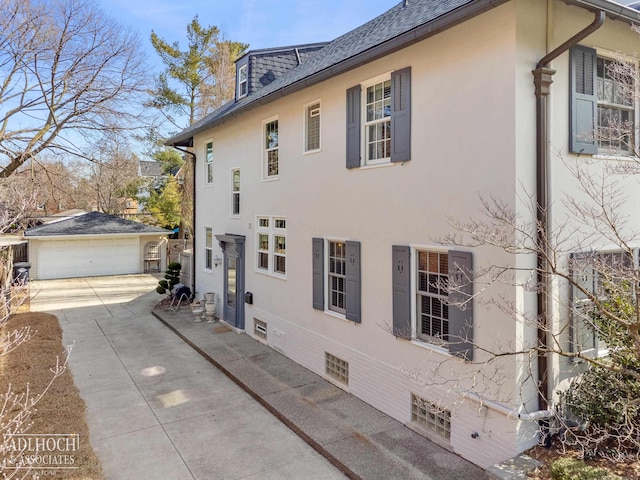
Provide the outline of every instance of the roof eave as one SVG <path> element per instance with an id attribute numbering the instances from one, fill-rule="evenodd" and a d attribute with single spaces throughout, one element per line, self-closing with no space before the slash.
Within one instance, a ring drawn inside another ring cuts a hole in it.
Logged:
<path id="1" fill-rule="evenodd" d="M 624 21 L 631 24 L 640 25 L 640 12 L 627 6 L 616 3 L 609 0 L 563 0 L 566 4 L 578 6 L 593 11 L 595 10 L 604 11 L 611 19 Z"/>
<path id="2" fill-rule="evenodd" d="M 255 108 L 272 102 L 278 99 L 329 79 L 335 76 L 349 71 L 444 31 L 505 3 L 510 0 L 477 0 L 462 6 L 437 18 L 338 63 L 310 75 L 260 98 L 250 102 L 226 115 L 221 116 L 194 129 L 177 135 L 166 140 L 165 146 L 184 146 L 188 142 L 193 147 L 193 137 L 198 134 Z"/>

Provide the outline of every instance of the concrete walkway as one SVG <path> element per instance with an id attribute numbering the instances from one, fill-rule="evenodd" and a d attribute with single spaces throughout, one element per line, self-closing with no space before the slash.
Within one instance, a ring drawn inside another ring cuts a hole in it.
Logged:
<path id="1" fill-rule="evenodd" d="M 220 323 L 194 323 L 190 308 L 186 306 L 176 311 L 155 309 L 154 314 L 165 324 L 273 413 L 351 478 L 371 480 L 411 479 L 416 480 L 483 480 L 489 478 L 483 470 L 417 434 L 405 426 L 247 335 L 235 333 Z"/>
<path id="2" fill-rule="evenodd" d="M 249 395 L 150 313 L 161 297 L 154 291 L 158 280 L 149 274 L 31 282 L 31 310 L 57 314 L 63 329 L 64 343 L 75 342 L 70 361 L 71 372 L 86 404 L 92 445 L 101 461 L 106 479 L 167 480 L 194 479 L 255 479 L 290 480 L 309 479 L 328 480 L 345 478 L 343 474 Z"/>

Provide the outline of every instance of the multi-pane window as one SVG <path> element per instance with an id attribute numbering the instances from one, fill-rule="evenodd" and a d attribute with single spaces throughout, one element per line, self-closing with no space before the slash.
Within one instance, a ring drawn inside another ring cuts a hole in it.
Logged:
<path id="1" fill-rule="evenodd" d="M 207 184 L 213 184 L 213 142 L 207 142 L 205 149 L 206 181 Z"/>
<path id="2" fill-rule="evenodd" d="M 343 242 L 328 241 L 329 250 L 328 261 L 329 265 L 328 270 L 328 294 L 329 298 L 328 304 L 330 310 L 343 314 L 345 313 L 346 285 L 346 244 Z"/>
<path id="3" fill-rule="evenodd" d="M 335 380 L 345 385 L 349 385 L 349 363 L 346 361 L 327 352 L 325 352 L 325 371 L 326 375 Z"/>
<path id="4" fill-rule="evenodd" d="M 451 430 L 451 414 L 448 410 L 439 408 L 434 404 L 413 394 L 412 397 L 412 422 L 436 434 L 446 440 L 450 440 Z"/>
<path id="5" fill-rule="evenodd" d="M 449 341 L 448 273 L 448 256 L 447 252 L 427 251 L 417 251 L 416 286 L 416 317 L 417 321 L 416 330 L 418 337 L 429 341 Z"/>
<path id="6" fill-rule="evenodd" d="M 286 219 L 281 217 L 258 217 L 257 222 L 257 257 L 256 264 L 257 270 L 280 276 L 286 275 Z"/>
<path id="7" fill-rule="evenodd" d="M 598 57 L 596 70 L 598 109 L 597 119 L 598 123 L 598 139 L 599 149 L 606 153 L 628 153 L 633 150 L 634 130 L 634 122 L 633 87 L 630 65 L 603 58 Z"/>
<path id="8" fill-rule="evenodd" d="M 234 169 L 231 171 L 232 183 L 232 196 L 231 201 L 232 205 L 232 209 L 231 213 L 235 216 L 240 215 L 240 169 Z"/>
<path id="9" fill-rule="evenodd" d="M 247 69 L 247 65 L 244 65 L 238 68 L 238 97 L 240 98 L 246 96 L 248 92 L 248 84 Z"/>
<path id="10" fill-rule="evenodd" d="M 572 347 L 576 353 L 580 353 L 587 356 L 600 356 L 606 354 L 607 345 L 600 339 L 598 326 L 594 319 L 594 314 L 598 313 L 594 303 L 594 299 L 604 300 L 611 295 L 625 297 L 625 287 L 637 277 L 636 264 L 632 255 L 628 252 L 615 251 L 617 252 L 592 252 L 572 254 L 570 262 L 573 283 L 571 291 L 572 307 L 571 311 L 572 319 L 571 327 Z"/>
<path id="11" fill-rule="evenodd" d="M 205 227 L 205 269 L 212 269 L 213 265 L 213 239 L 212 228 Z"/>
<path id="12" fill-rule="evenodd" d="M 320 102 L 317 102 L 310 105 L 307 105 L 305 109 L 305 152 L 312 152 L 320 149 L 320 116 L 321 112 L 320 107 Z"/>
<path id="13" fill-rule="evenodd" d="M 365 120 L 364 124 L 365 158 L 365 164 L 375 164 L 389 161 L 391 156 L 391 80 L 386 80 L 366 87 L 364 90 L 364 112 Z"/>
<path id="14" fill-rule="evenodd" d="M 279 160 L 278 156 L 279 150 L 278 125 L 278 119 L 267 121 L 264 125 L 264 159 L 263 174 L 264 178 L 273 178 L 278 176 L 279 172 Z"/>
<path id="15" fill-rule="evenodd" d="M 274 235 L 274 270 L 276 273 L 285 274 L 286 272 L 286 236 L 282 235 Z"/>
<path id="16" fill-rule="evenodd" d="M 270 241 L 269 243 L 270 235 L 267 233 L 258 233 L 258 268 L 264 270 L 269 271 L 269 263 Z"/>

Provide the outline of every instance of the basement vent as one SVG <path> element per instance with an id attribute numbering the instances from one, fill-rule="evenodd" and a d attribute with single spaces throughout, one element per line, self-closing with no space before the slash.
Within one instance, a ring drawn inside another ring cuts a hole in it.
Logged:
<path id="1" fill-rule="evenodd" d="M 257 337 L 262 339 L 266 341 L 267 339 L 267 323 L 263 321 L 254 318 L 254 335 Z"/>
<path id="2" fill-rule="evenodd" d="M 414 423 L 430 432 L 434 433 L 440 437 L 449 440 L 451 431 L 451 424 L 450 420 L 451 416 L 450 411 L 438 407 L 432 403 L 415 395 L 412 395 L 412 414 L 411 419 Z"/>
<path id="3" fill-rule="evenodd" d="M 329 353 L 325 352 L 325 371 L 327 376 L 345 385 L 349 385 L 349 363 Z"/>

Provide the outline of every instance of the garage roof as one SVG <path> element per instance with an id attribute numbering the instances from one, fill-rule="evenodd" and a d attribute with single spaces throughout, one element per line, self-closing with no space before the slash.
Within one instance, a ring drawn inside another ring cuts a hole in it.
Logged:
<path id="1" fill-rule="evenodd" d="M 90 235 L 113 234 L 171 234 L 169 230 L 124 219 L 116 216 L 98 212 L 91 212 L 47 224 L 28 229 L 24 232 L 25 237 L 56 236 L 67 235 Z"/>

